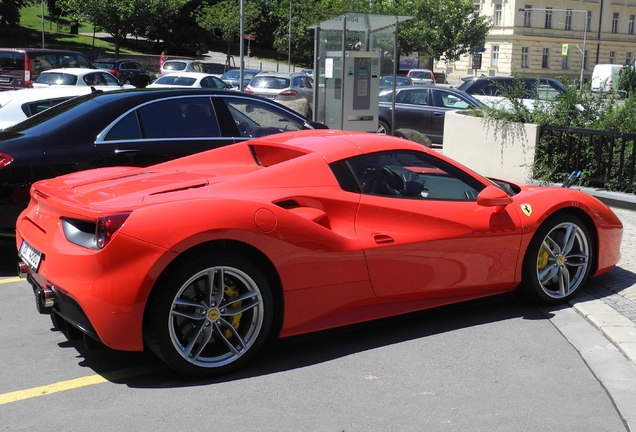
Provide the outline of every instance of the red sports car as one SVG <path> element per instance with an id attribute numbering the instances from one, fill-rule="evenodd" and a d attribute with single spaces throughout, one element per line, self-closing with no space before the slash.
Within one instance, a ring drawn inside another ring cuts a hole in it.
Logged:
<path id="1" fill-rule="evenodd" d="M 531 299 L 547 303 L 563 302 L 573 296 L 588 278 L 610 270 L 618 261 L 623 226 L 613 212 L 596 199 L 577 190 L 520 185 L 484 178 L 436 152 L 409 141 L 388 136 L 337 131 L 306 131 L 280 134 L 208 151 L 146 168 L 118 167 L 83 171 L 33 184 L 30 204 L 17 221 L 17 244 L 20 256 L 19 271 L 32 284 L 42 312 L 53 313 L 58 323 L 66 322 L 116 350 L 142 351 L 147 347 L 173 369 L 200 376 L 224 373 L 248 362 L 270 336 L 285 337 L 516 290 Z"/>

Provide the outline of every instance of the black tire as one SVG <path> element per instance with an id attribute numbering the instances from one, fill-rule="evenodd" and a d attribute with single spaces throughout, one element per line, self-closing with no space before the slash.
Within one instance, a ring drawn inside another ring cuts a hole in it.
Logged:
<path id="1" fill-rule="evenodd" d="M 377 134 L 384 135 L 390 135 L 391 133 L 391 129 L 389 125 L 385 122 L 381 120 L 379 120 L 378 125 Z"/>
<path id="2" fill-rule="evenodd" d="M 594 257 L 594 249 L 589 231 L 583 222 L 575 216 L 563 214 L 547 220 L 538 230 L 532 240 L 526 252 L 523 263 L 522 276 L 522 283 L 519 290 L 523 296 L 533 301 L 548 304 L 554 304 L 566 302 L 575 295 L 588 278 Z"/>
<path id="3" fill-rule="evenodd" d="M 157 282 L 148 301 L 144 325 L 146 345 L 163 361 L 170 367 L 183 374 L 199 376 L 214 376 L 227 373 L 245 364 L 258 352 L 265 342 L 272 325 L 274 304 L 267 280 L 258 268 L 248 261 L 237 255 L 225 252 L 215 252 L 204 254 L 183 262 L 178 268 L 173 268 Z M 223 287 L 219 289 L 222 280 Z"/>

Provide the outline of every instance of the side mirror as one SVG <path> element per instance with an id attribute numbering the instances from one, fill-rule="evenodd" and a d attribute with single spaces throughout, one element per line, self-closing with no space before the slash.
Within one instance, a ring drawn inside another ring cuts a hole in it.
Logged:
<path id="1" fill-rule="evenodd" d="M 490 185 L 485 188 L 478 194 L 477 199 L 477 204 L 486 207 L 491 207 L 506 206 L 512 202 L 512 198 L 505 192 L 496 186 Z"/>

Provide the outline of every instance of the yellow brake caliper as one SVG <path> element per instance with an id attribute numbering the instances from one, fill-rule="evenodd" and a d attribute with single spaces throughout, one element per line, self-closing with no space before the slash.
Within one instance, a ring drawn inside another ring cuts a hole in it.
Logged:
<path id="1" fill-rule="evenodd" d="M 548 264 L 549 253 L 546 249 L 545 247 L 542 247 L 539 252 L 538 259 L 538 270 L 543 270 Z"/>
<path id="2" fill-rule="evenodd" d="M 234 298 L 237 298 L 239 295 L 239 291 L 235 285 L 226 283 L 224 286 L 225 299 L 230 301 Z M 237 331 L 239 326 L 242 315 L 242 313 L 233 316 L 227 320 Z M 230 330 L 225 330 L 224 334 L 227 339 L 231 338 L 233 334 Z M 242 302 L 237 302 L 232 306 L 239 308 L 241 307 Z"/>

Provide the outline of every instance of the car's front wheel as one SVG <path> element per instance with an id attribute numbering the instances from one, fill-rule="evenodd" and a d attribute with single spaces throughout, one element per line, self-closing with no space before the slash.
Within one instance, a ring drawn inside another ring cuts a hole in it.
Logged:
<path id="1" fill-rule="evenodd" d="M 179 372 L 190 375 L 211 376 L 226 373 L 242 365 L 255 355 L 265 341 L 270 330 L 273 316 L 273 302 L 270 289 L 266 279 L 256 266 L 237 255 L 225 253 L 209 253 L 190 260 L 160 280 L 154 288 L 146 310 L 145 327 L 145 343 L 169 366 Z"/>
<path id="2" fill-rule="evenodd" d="M 526 252 L 523 265 L 523 280 L 520 289 L 522 294 L 531 299 L 545 303 L 557 303 L 569 300 L 586 281 L 593 261 L 593 248 L 590 234 L 586 226 L 579 218 L 569 215 L 561 215 L 549 220 L 541 226 L 533 238 Z"/>

